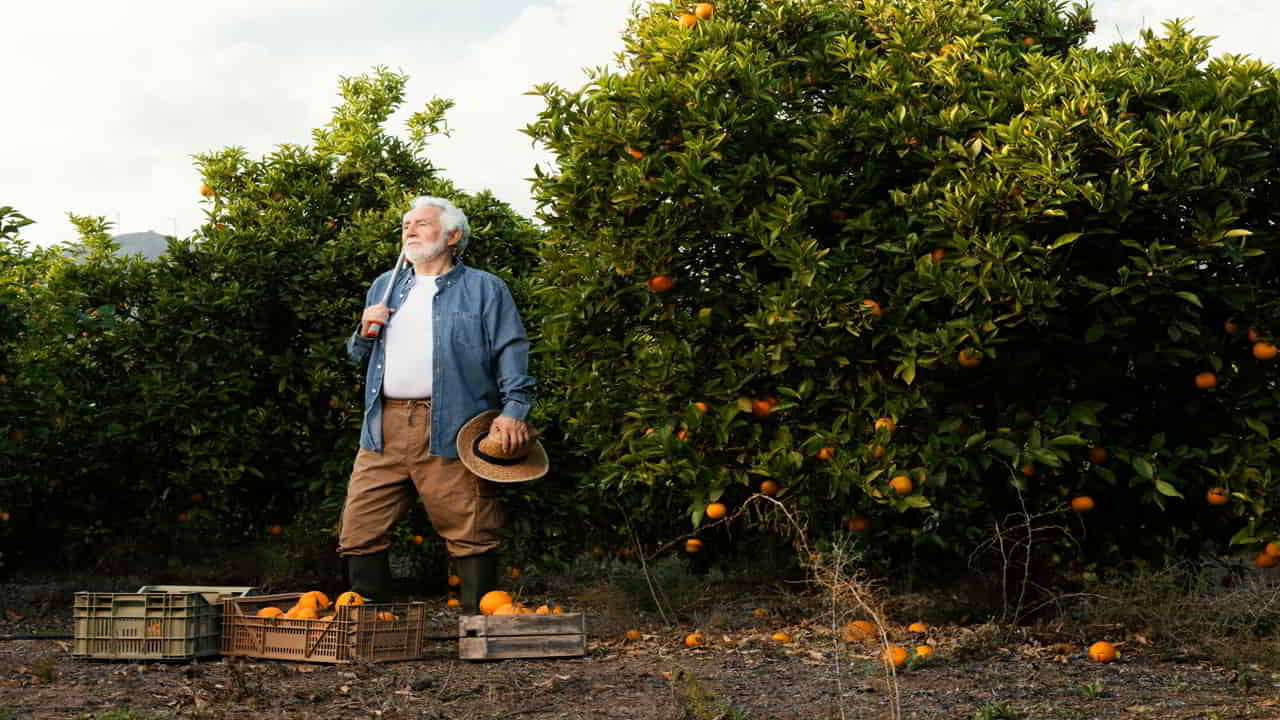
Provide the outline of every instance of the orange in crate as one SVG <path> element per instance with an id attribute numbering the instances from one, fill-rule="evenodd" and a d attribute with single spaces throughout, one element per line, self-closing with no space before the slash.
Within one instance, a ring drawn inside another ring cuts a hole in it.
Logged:
<path id="1" fill-rule="evenodd" d="M 222 655 L 274 659 L 299 662 L 341 663 L 407 660 L 421 658 L 426 633 L 427 613 L 425 603 L 368 603 L 338 602 L 331 617 L 315 618 L 313 610 L 306 609 L 314 617 L 259 617 L 258 612 L 269 606 L 286 606 L 298 602 L 300 592 L 227 599 L 223 601 Z"/>

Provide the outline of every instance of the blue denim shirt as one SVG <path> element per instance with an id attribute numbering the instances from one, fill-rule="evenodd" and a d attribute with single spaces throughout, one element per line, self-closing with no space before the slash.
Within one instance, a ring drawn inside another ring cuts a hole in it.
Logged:
<path id="1" fill-rule="evenodd" d="M 529 341 L 509 290 L 500 278 L 490 273 L 468 267 L 459 262 L 447 273 L 436 278 L 437 292 L 433 301 L 433 364 L 430 455 L 457 458 L 456 437 L 461 427 L 474 416 L 486 410 L 499 410 L 502 415 L 524 421 L 531 410 L 535 381 L 528 372 Z M 382 452 L 382 389 L 385 372 L 385 343 L 362 337 L 358 326 L 346 343 L 351 361 L 367 366 L 360 448 L 376 452 Z M 401 271 L 388 303 L 393 310 L 402 304 L 417 279 L 410 267 Z M 392 274 L 389 270 L 375 280 L 366 295 L 365 307 L 380 303 Z"/>

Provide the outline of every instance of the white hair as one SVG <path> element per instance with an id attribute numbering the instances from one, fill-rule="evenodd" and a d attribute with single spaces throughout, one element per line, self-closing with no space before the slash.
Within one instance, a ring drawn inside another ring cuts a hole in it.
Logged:
<path id="1" fill-rule="evenodd" d="M 454 259 L 461 258 L 470 241 L 470 229 L 468 221 L 464 212 L 447 199 L 433 196 L 419 196 L 414 199 L 411 210 L 405 212 L 406 217 L 410 211 L 426 207 L 437 207 L 440 211 L 439 220 L 442 234 L 446 237 L 456 230 L 460 231 L 460 237 L 458 243 L 451 249 Z"/>

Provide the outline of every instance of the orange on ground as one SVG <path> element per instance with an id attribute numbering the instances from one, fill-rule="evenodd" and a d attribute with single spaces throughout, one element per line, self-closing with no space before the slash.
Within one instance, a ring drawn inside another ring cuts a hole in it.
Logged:
<path id="1" fill-rule="evenodd" d="M 906 666 L 909 655 L 908 651 L 903 647 L 894 645 L 885 648 L 882 657 L 886 665 L 891 665 L 895 668 L 901 669 Z"/>
<path id="2" fill-rule="evenodd" d="M 703 645 L 704 641 L 704 636 L 700 633 L 695 632 L 687 635 L 684 640 L 685 646 L 690 648 Z"/>
<path id="3" fill-rule="evenodd" d="M 457 587 L 461 585 L 461 580 L 460 576 L 455 574 L 450 574 L 447 581 L 450 587 Z"/>
<path id="4" fill-rule="evenodd" d="M 834 456 L 835 448 L 828 446 L 826 447 L 820 448 L 816 454 L 817 459 L 824 461 L 830 461 Z"/>
<path id="5" fill-rule="evenodd" d="M 460 607 L 461 603 L 459 599 L 455 597 L 448 599 L 446 603 L 447 607 Z"/>
<path id="6" fill-rule="evenodd" d="M 753 616 L 757 618 L 763 618 L 767 617 L 768 613 L 765 609 L 761 608 L 757 608 L 753 610 Z"/>
<path id="7" fill-rule="evenodd" d="M 928 630 L 927 624 L 921 621 L 917 621 L 910 624 L 907 628 L 909 632 L 918 633 L 922 633 Z"/>
<path id="8" fill-rule="evenodd" d="M 1262 568 L 1272 568 L 1280 564 L 1280 559 L 1264 551 L 1257 553 L 1254 559 L 1255 566 Z"/>
<path id="9" fill-rule="evenodd" d="M 1102 641 L 1098 641 L 1090 646 L 1088 652 L 1090 658 L 1097 662 L 1110 662 L 1116 659 L 1117 654 L 1114 646 L 1108 642 Z"/>
<path id="10" fill-rule="evenodd" d="M 512 603 L 513 599 L 511 595 L 505 591 L 495 590 L 487 593 L 482 597 L 478 604 L 478 608 L 482 614 L 489 615 L 493 614 L 499 607 Z"/>
<path id="11" fill-rule="evenodd" d="M 693 553 L 699 552 L 702 548 L 702 541 L 696 538 L 691 538 L 686 541 L 685 548 L 686 552 Z"/>
<path id="12" fill-rule="evenodd" d="M 692 28 L 698 22 L 698 18 L 694 14 L 685 13 L 678 18 L 677 23 L 683 28 Z"/>
<path id="13" fill-rule="evenodd" d="M 557 604 L 552 607 L 550 614 L 562 614 L 564 611 L 561 606 Z"/>
<path id="14" fill-rule="evenodd" d="M 1208 490 L 1206 494 L 1206 501 L 1211 505 L 1223 505 L 1229 503 L 1229 495 L 1226 489 L 1219 487 L 1215 487 Z"/>
<path id="15" fill-rule="evenodd" d="M 1072 510 L 1078 513 L 1082 513 L 1090 511 L 1096 506 L 1092 498 L 1088 496 L 1076 496 L 1070 502 L 1070 506 Z"/>
<path id="16" fill-rule="evenodd" d="M 784 632 L 777 632 L 771 636 L 773 640 L 777 642 L 786 644 L 792 642 L 792 638 L 788 634 Z"/>
<path id="17" fill-rule="evenodd" d="M 904 475 L 893 477 L 890 483 L 890 487 L 899 495 L 907 495 L 911 493 L 913 489 L 913 484 L 910 478 Z"/>
<path id="18" fill-rule="evenodd" d="M 537 608 L 534 612 L 534 614 L 551 614 L 551 610 L 549 606 L 544 604 Z"/>
<path id="19" fill-rule="evenodd" d="M 891 433 L 895 431 L 896 427 L 896 423 L 891 417 L 882 417 L 876 420 L 874 424 L 874 429 L 878 431 L 883 429 Z"/>
<path id="20" fill-rule="evenodd" d="M 1265 361 L 1277 358 L 1277 346 L 1270 342 L 1260 341 L 1253 344 L 1252 353 L 1256 359 Z"/>
<path id="21" fill-rule="evenodd" d="M 859 533 L 863 533 L 869 529 L 869 523 L 868 519 L 860 515 L 853 515 L 848 518 L 846 522 L 846 527 L 850 532 Z"/>
<path id="22" fill-rule="evenodd" d="M 700 20 L 710 20 L 714 13 L 714 5 L 711 3 L 704 3 L 697 3 L 694 8 L 694 15 Z"/>
<path id="23" fill-rule="evenodd" d="M 671 290 L 676 284 L 674 279 L 666 275 L 657 275 L 650 278 L 646 283 L 646 287 L 651 291 L 657 293 L 665 292 Z"/>
<path id="24" fill-rule="evenodd" d="M 925 660 L 932 659 L 934 652 L 930 645 L 920 645 L 915 648 L 915 653 L 918 659 Z"/>
<path id="25" fill-rule="evenodd" d="M 336 606 L 351 605 L 360 605 L 364 604 L 365 600 L 361 595 L 353 591 L 348 591 L 339 595 L 335 603 Z"/>
<path id="26" fill-rule="evenodd" d="M 268 606 L 262 608 L 257 611 L 256 616 L 265 618 L 276 617 L 284 614 L 284 612 L 281 608 L 273 606 Z"/>
<path id="27" fill-rule="evenodd" d="M 727 509 L 725 505 L 718 502 L 710 503 L 706 508 L 705 513 L 708 518 L 713 520 L 722 518 L 727 514 Z"/>
<path id="28" fill-rule="evenodd" d="M 877 633 L 875 625 L 868 621 L 864 620 L 856 620 L 850 622 L 843 627 L 841 634 L 842 640 L 847 643 L 852 643 L 865 642 L 874 639 Z"/>
<path id="29" fill-rule="evenodd" d="M 628 630 L 625 635 L 625 639 L 629 641 L 642 639 L 642 633 L 637 630 Z"/>
<path id="30" fill-rule="evenodd" d="M 1098 465 L 1104 464 L 1109 458 L 1109 453 L 1105 447 L 1095 445 L 1088 448 L 1087 455 L 1089 462 Z"/>
<path id="31" fill-rule="evenodd" d="M 499 615 L 514 615 L 519 614 L 519 608 L 515 604 L 508 602 L 496 608 L 491 614 L 496 616 Z"/>
<path id="32" fill-rule="evenodd" d="M 971 348 L 967 348 L 960 351 L 957 356 L 957 362 L 962 367 L 970 369 L 978 367 L 981 363 L 982 357 L 981 353 Z"/>
<path id="33" fill-rule="evenodd" d="M 1280 542 L 1270 542 L 1265 547 L 1264 552 L 1275 557 L 1280 558 Z"/>
<path id="34" fill-rule="evenodd" d="M 1196 375 L 1194 380 L 1196 388 L 1203 389 L 1210 389 L 1216 387 L 1217 382 L 1215 373 L 1206 371 Z"/>
<path id="35" fill-rule="evenodd" d="M 776 495 L 780 488 L 777 482 L 772 480 L 764 480 L 760 486 L 760 490 L 761 494 L 772 497 Z"/>
<path id="36" fill-rule="evenodd" d="M 877 301 L 870 299 L 865 299 L 861 301 L 861 305 L 867 308 L 871 315 L 878 317 L 882 316 L 882 309 L 880 305 Z"/>

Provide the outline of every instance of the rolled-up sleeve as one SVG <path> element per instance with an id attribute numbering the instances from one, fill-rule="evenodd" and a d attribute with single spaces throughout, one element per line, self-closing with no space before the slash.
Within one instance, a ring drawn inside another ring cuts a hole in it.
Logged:
<path id="1" fill-rule="evenodd" d="M 526 420 L 532 408 L 536 382 L 529 372 L 529 358 L 530 344 L 521 318 L 511 293 L 504 283 L 498 281 L 491 298 L 492 304 L 485 316 L 486 332 L 491 344 L 498 391 L 503 404 L 501 414 L 522 421 Z"/>

